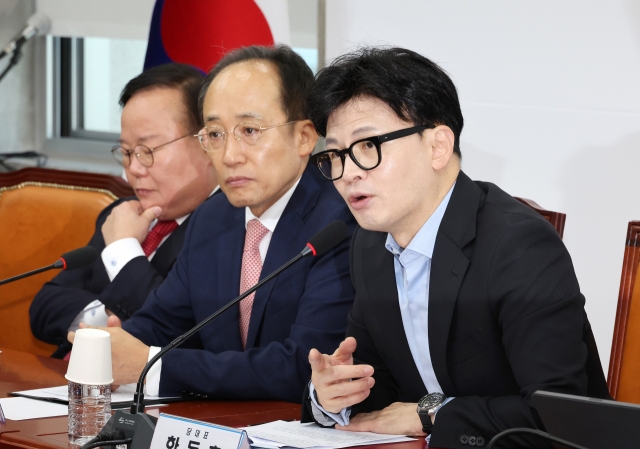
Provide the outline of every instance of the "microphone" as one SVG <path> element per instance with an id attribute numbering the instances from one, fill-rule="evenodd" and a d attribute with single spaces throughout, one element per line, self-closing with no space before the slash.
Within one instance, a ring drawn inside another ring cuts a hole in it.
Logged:
<path id="1" fill-rule="evenodd" d="M 0 285 L 8 283 L 43 272 L 52 269 L 72 270 L 86 266 L 94 262 L 97 258 L 98 254 L 95 248 L 89 246 L 85 246 L 68 252 L 63 254 L 57 261 L 50 265 L 25 273 L 9 278 L 0 281 Z"/>
<path id="2" fill-rule="evenodd" d="M 320 256 L 344 240 L 349 231 L 347 225 L 342 221 L 337 220 L 331 223 L 314 235 L 300 253 L 246 291 L 218 310 L 184 334 L 178 337 L 158 352 L 144 367 L 139 378 L 130 413 L 118 409 L 101 432 L 123 430 L 126 436 L 134 438 L 129 449 L 140 449 L 149 447 L 155 427 L 156 418 L 143 413 L 144 412 L 143 393 L 144 381 L 149 370 L 162 356 L 188 339 L 232 306 L 253 293 L 260 287 L 301 259 L 308 255 Z M 123 423 L 129 423 L 126 427 Z M 133 435 L 137 431 L 139 435 Z"/>
<path id="3" fill-rule="evenodd" d="M 41 13 L 36 13 L 29 18 L 24 29 L 13 38 L 10 42 L 0 53 L 0 59 L 8 54 L 12 53 L 29 39 L 37 35 L 43 35 L 48 33 L 51 27 L 51 23 L 48 17 Z"/>

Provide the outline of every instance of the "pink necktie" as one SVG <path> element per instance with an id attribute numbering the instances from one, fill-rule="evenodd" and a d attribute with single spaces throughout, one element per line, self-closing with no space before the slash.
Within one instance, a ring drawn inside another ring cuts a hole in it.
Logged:
<path id="1" fill-rule="evenodd" d="M 146 257 L 153 253 L 161 243 L 163 238 L 172 232 L 178 227 L 178 223 L 174 220 L 170 221 L 158 221 L 155 226 L 151 229 L 142 243 L 142 248 Z"/>
<path id="2" fill-rule="evenodd" d="M 262 263 L 259 250 L 260 243 L 270 230 L 265 227 L 256 219 L 252 219 L 247 224 L 247 228 L 243 253 L 240 286 L 240 293 L 244 292 L 257 283 L 259 279 L 262 267 Z M 253 293 L 240 302 L 240 319 L 239 324 L 243 348 L 246 349 L 246 344 L 253 303 L 255 293 Z"/>

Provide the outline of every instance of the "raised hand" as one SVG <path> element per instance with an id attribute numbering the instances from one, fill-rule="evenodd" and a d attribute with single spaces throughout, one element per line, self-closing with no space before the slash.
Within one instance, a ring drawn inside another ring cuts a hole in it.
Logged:
<path id="1" fill-rule="evenodd" d="M 312 382 L 315 389 L 319 403 L 327 412 L 338 413 L 343 409 L 363 401 L 370 393 L 375 381 L 372 376 L 375 369 L 369 365 L 353 365 L 353 356 L 357 343 L 353 337 L 349 337 L 343 341 L 332 355 L 322 354 L 315 349 L 310 350 L 309 360 L 312 370 Z"/>

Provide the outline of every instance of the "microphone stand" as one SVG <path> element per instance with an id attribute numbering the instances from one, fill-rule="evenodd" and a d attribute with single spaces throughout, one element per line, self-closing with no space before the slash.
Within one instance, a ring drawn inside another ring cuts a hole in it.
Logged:
<path id="1" fill-rule="evenodd" d="M 52 269 L 60 268 L 64 268 L 64 263 L 62 259 L 48 266 L 44 267 L 25 273 L 9 278 L 0 281 L 0 285 L 2 285 L 27 277 Z"/>
<path id="2" fill-rule="evenodd" d="M 22 47 L 25 42 L 20 40 L 16 42 L 16 46 L 13 52 L 12 51 L 12 56 L 7 66 L 4 70 L 0 75 L 0 82 L 14 66 L 17 65 L 22 56 Z"/>
<path id="3" fill-rule="evenodd" d="M 145 408 L 143 401 L 144 397 L 144 381 L 149 370 L 162 356 L 172 349 L 178 346 L 232 306 L 256 291 L 260 287 L 304 257 L 310 254 L 316 255 L 316 251 L 310 243 L 301 252 L 289 261 L 239 296 L 234 299 L 186 333 L 178 337 L 166 346 L 148 362 L 142 371 L 137 386 L 133 403 L 129 412 L 122 410 L 117 410 L 107 423 L 99 435 L 122 431 L 127 438 L 132 438 L 130 449 L 149 449 L 158 418 L 143 413 Z M 107 446 L 108 442 L 102 446 L 115 449 L 115 446 Z"/>

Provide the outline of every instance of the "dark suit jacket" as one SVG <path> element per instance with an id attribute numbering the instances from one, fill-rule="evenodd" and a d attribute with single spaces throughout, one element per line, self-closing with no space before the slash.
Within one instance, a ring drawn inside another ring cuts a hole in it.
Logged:
<path id="1" fill-rule="evenodd" d="M 540 428 L 542 424 L 533 407 L 531 395 L 538 390 L 607 397 L 606 384 L 584 308 L 584 298 L 580 291 L 569 254 L 554 228 L 538 214 L 490 183 L 473 182 L 461 171 L 437 234 L 432 260 L 429 297 L 429 348 L 436 377 L 446 396 L 456 398 L 439 410 L 429 445 L 440 448 L 465 448 L 463 436 L 483 437 L 485 444 L 500 431 L 514 427 Z M 352 408 L 352 414 L 381 409 L 395 402 L 416 402 L 427 393 L 407 343 L 398 302 L 393 256 L 384 246 L 388 234 L 357 229 L 351 249 L 351 273 L 356 291 L 356 299 L 349 317 L 348 333 L 357 339 L 356 361 L 373 365 L 376 382 L 369 397 Z M 519 440 L 519 444 L 543 448 L 541 441 Z M 513 438 L 508 447 L 519 447 Z"/>
<path id="2" fill-rule="evenodd" d="M 86 268 L 61 272 L 43 287 L 34 299 L 30 307 L 30 321 L 32 331 L 37 338 L 46 342 L 59 345 L 59 349 L 53 355 L 62 358 L 72 347 L 67 341 L 67 331 L 76 316 L 90 303 L 97 299 L 124 321 L 140 308 L 151 291 L 160 285 L 172 267 L 181 249 L 188 224 L 188 218 L 167 239 L 158 249 L 151 262 L 142 256 L 134 258 L 125 265 L 111 283 L 101 257 Z M 98 217 L 95 232 L 88 244 L 101 253 L 106 246 L 100 229 L 113 208 L 121 203 L 136 198 L 126 198 L 115 202 L 103 210 Z"/>
<path id="3" fill-rule="evenodd" d="M 256 291 L 245 352 L 242 348 L 239 326 L 239 305 L 235 305 L 202 330 L 199 336 L 163 356 L 160 383 L 160 395 L 171 395 L 193 392 L 217 398 L 272 399 L 299 402 L 310 373 L 308 354 L 313 347 L 325 352 L 332 350 L 343 339 L 347 324 L 347 316 L 353 304 L 354 292 L 350 281 L 348 256 L 349 240 L 345 240 L 321 257 L 306 257 Z M 234 208 L 225 196 L 210 199 L 193 213 L 185 240 L 184 249 L 166 280 L 148 299 L 142 309 L 123 325 L 125 329 L 148 345 L 164 346 L 239 295 L 241 265 L 245 234 L 245 208 Z M 344 220 L 353 231 L 356 222 L 331 182 L 324 179 L 315 167 L 308 166 L 284 211 L 272 236 L 261 275 L 265 277 L 300 252 L 310 237 L 334 220 Z"/>

